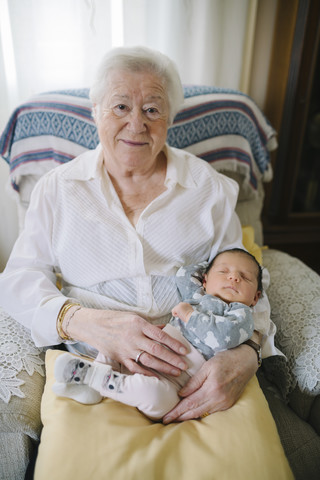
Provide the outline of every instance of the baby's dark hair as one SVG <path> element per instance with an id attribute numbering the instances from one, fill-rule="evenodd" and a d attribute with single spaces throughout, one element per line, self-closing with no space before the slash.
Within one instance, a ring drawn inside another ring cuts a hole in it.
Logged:
<path id="1" fill-rule="evenodd" d="M 243 249 L 239 248 L 230 248 L 232 249 L 227 249 L 219 252 L 212 260 L 209 264 L 206 270 L 206 273 L 208 273 L 217 258 L 222 254 L 227 252 L 234 253 L 241 253 L 246 255 L 250 258 L 251 258 L 258 268 L 257 283 L 258 283 L 257 288 L 258 291 L 263 292 L 262 277 L 262 273 L 263 269 L 259 263 L 256 259 L 254 255 Z"/>

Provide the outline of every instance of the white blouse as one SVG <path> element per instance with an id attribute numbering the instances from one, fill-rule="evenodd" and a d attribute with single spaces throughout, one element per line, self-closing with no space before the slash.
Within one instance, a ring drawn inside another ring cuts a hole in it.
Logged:
<path id="1" fill-rule="evenodd" d="M 101 146 L 95 150 L 86 152 L 69 163 L 54 169 L 40 179 L 33 191 L 23 230 L 15 245 L 5 270 L 0 276 L 0 302 L 4 309 L 19 322 L 29 328 L 37 346 L 47 346 L 62 343 L 56 329 L 56 321 L 59 310 L 69 297 L 87 307 L 137 312 L 154 323 L 163 323 L 169 320 L 172 307 L 179 302 L 175 281 L 175 274 L 179 267 L 210 259 L 220 250 L 236 246 L 241 247 L 241 228 L 239 220 L 234 211 L 237 199 L 238 187 L 234 181 L 218 173 L 204 161 L 187 152 L 165 146 L 165 152 L 167 157 L 166 190 L 149 204 L 142 213 L 135 227 L 129 221 L 104 167 Z M 264 333 L 272 333 L 267 301 L 267 306 L 262 306 L 263 320 L 259 328 Z M 56 287 L 56 273 L 61 274 L 63 281 L 62 291 Z"/>

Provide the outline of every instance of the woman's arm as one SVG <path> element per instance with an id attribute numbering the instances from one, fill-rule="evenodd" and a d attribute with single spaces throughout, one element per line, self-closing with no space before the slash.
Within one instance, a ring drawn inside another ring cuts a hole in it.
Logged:
<path id="1" fill-rule="evenodd" d="M 57 318 L 62 307 L 68 301 L 77 302 L 77 299 L 67 298 L 56 286 L 55 265 L 59 264 L 52 241 L 57 204 L 57 188 L 52 172 L 38 182 L 32 194 L 32 200 L 26 216 L 25 228 L 16 243 L 4 273 L 0 275 L 0 302 L 4 309 L 22 324 L 31 330 L 32 337 L 38 347 L 56 345 L 63 342 L 57 331 Z M 129 312 L 119 312 L 90 309 L 81 309 L 75 313 L 70 322 L 68 333 L 76 340 L 86 342 L 99 350 L 107 356 L 113 357 L 122 363 L 132 372 L 148 373 L 144 367 L 157 368 L 161 371 L 178 375 L 186 365 L 179 351 L 182 347 L 182 354 L 186 353 L 184 346 L 170 337 L 158 327 L 150 325 L 143 318 Z M 146 351 L 140 357 L 139 365 L 134 360 L 140 351 Z M 162 343 L 172 349 L 169 350 L 158 343 Z M 68 313 L 73 313 L 71 309 Z"/>
<path id="2" fill-rule="evenodd" d="M 16 242 L 4 271 L 0 276 L 0 304 L 12 317 L 31 331 L 32 338 L 37 346 L 41 347 L 62 343 L 55 327 L 55 320 L 62 306 L 68 300 L 59 290 L 56 285 L 55 260 L 51 242 L 53 227 L 53 219 L 55 215 L 56 193 L 54 186 L 47 182 L 47 178 L 42 178 L 34 188 L 30 205 L 25 218 L 25 227 Z"/>

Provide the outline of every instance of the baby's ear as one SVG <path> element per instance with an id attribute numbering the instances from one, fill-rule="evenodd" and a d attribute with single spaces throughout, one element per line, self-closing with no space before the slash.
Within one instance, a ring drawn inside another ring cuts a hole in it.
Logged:
<path id="1" fill-rule="evenodd" d="M 262 294 L 263 293 L 259 290 L 258 290 L 255 295 L 253 301 L 251 305 L 252 307 L 256 305 L 258 301 Z"/>
<path id="2" fill-rule="evenodd" d="M 203 276 L 203 279 L 202 284 L 204 288 L 206 288 L 207 280 L 207 274 L 206 272 Z"/>

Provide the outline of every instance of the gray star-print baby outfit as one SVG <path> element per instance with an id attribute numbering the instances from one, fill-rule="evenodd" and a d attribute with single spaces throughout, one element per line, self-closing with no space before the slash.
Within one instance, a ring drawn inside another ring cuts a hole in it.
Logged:
<path id="1" fill-rule="evenodd" d="M 202 263 L 185 267 L 181 267 L 178 271 L 176 277 L 176 282 L 182 301 L 190 303 L 194 309 L 187 324 L 177 317 L 173 317 L 170 321 L 170 324 L 179 329 L 185 338 L 196 348 L 202 353 L 206 360 L 214 356 L 217 352 L 233 348 L 247 340 L 252 336 L 254 328 L 253 318 L 251 308 L 244 304 L 237 302 L 233 302 L 229 304 L 214 296 L 206 293 L 202 283 L 204 274 L 208 266 L 207 261 Z"/>

